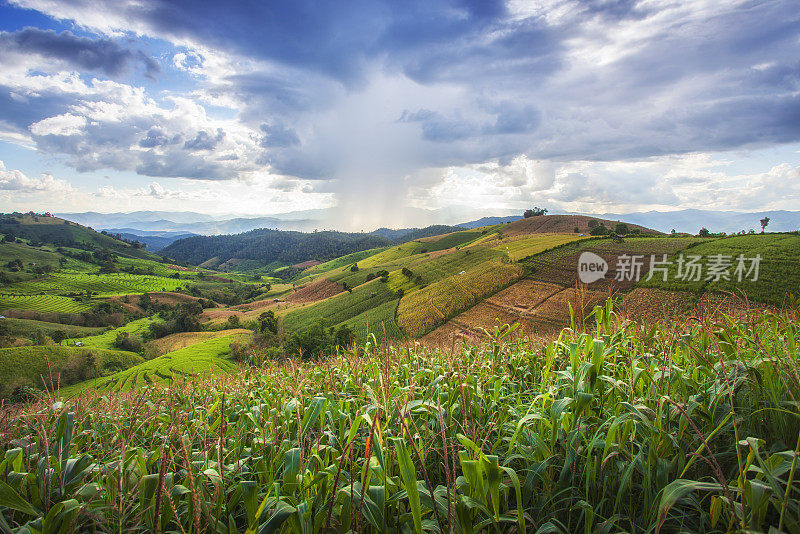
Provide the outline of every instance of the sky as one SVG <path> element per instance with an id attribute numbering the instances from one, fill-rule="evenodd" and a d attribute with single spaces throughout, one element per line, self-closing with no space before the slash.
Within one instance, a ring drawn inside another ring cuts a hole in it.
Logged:
<path id="1" fill-rule="evenodd" d="M 348 230 L 403 223 L 410 208 L 505 214 L 536 205 L 559 211 L 591 213 L 699 209 L 750 211 L 800 208 L 800 12 L 796 1 L 676 0 L 409 1 L 354 0 L 346 2 L 199 2 L 193 0 L 0 0 L 0 211 L 107 212 L 142 210 L 192 211 L 211 214 L 263 215 L 332 207 L 337 226 Z"/>

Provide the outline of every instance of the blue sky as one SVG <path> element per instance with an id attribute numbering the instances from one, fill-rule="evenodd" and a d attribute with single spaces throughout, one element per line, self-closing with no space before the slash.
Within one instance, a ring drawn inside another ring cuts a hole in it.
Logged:
<path id="1" fill-rule="evenodd" d="M 0 4 L 0 210 L 111 211 L 154 209 L 249 215 L 336 206 L 341 228 L 424 222 L 402 220 L 409 208 L 454 209 L 472 213 L 502 213 L 535 205 L 591 213 L 692 208 L 741 210 L 790 209 L 800 206 L 800 15 L 795 1 L 510 1 L 197 2 L 186 0 L 17 0 Z"/>

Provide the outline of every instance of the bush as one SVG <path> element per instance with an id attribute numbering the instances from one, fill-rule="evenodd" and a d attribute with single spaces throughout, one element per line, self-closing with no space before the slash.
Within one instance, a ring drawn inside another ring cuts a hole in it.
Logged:
<path id="1" fill-rule="evenodd" d="M 615 227 L 615 233 L 618 234 L 625 234 L 629 233 L 629 228 L 627 224 L 625 223 L 618 223 Z"/>

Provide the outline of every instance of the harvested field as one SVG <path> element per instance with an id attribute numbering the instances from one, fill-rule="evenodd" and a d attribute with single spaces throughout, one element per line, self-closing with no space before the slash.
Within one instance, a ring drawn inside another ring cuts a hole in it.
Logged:
<path id="1" fill-rule="evenodd" d="M 651 325 L 657 322 L 671 321 L 691 315 L 694 307 L 692 303 L 693 294 L 687 292 L 669 291 L 657 289 L 637 287 L 623 296 L 622 308 L 620 312 L 627 318 L 647 325 Z"/>
<path id="2" fill-rule="evenodd" d="M 588 216 L 576 215 L 545 215 L 547 216 L 532 217 L 515 221 L 502 228 L 502 234 L 508 236 L 538 233 L 574 233 L 574 228 L 579 227 L 579 233 L 589 234 L 588 222 L 594 220 L 605 225 L 609 229 L 613 229 L 617 222 Z M 641 226 L 628 223 L 629 230 L 638 229 L 645 234 L 659 234 L 661 233 Z"/>
<path id="3" fill-rule="evenodd" d="M 503 290 L 488 298 L 488 302 L 523 313 L 533 308 L 557 292 L 562 291 L 564 287 L 554 284 L 536 281 L 529 279 L 523 279 Z"/>
<path id="4" fill-rule="evenodd" d="M 311 283 L 298 289 L 286 297 L 287 302 L 296 303 L 305 303 L 319 301 L 337 294 L 343 292 L 343 287 L 339 284 L 326 279 L 322 279 Z"/>

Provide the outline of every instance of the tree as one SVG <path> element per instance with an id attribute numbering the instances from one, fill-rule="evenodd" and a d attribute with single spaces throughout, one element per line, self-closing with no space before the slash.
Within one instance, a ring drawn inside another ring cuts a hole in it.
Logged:
<path id="1" fill-rule="evenodd" d="M 627 224 L 625 223 L 618 223 L 615 227 L 615 233 L 620 234 L 628 234 L 629 232 L 629 228 Z"/>
<path id="2" fill-rule="evenodd" d="M 675 229 L 673 228 L 670 233 L 674 236 L 677 233 Z"/>
<path id="3" fill-rule="evenodd" d="M 589 229 L 592 229 L 597 227 L 598 225 L 598 221 L 593 219 L 590 219 L 587 225 Z"/>
<path id="4" fill-rule="evenodd" d="M 605 226 L 605 225 L 601 223 L 600 225 L 595 227 L 590 231 L 590 235 L 595 236 L 602 236 L 607 234 L 608 230 Z"/>
<path id="5" fill-rule="evenodd" d="M 577 226 L 575 226 L 573 232 L 576 233 L 580 233 L 580 228 Z"/>
<path id="6" fill-rule="evenodd" d="M 527 218 L 546 215 L 548 211 L 546 208 L 541 208 L 537 206 L 532 209 L 525 210 L 524 215 L 523 213 L 524 218 Z"/>
<path id="7" fill-rule="evenodd" d="M 53 332 L 52 331 L 51 336 L 53 340 L 56 344 L 61 344 L 68 336 L 65 330 L 57 330 Z"/>
<path id="8" fill-rule="evenodd" d="M 707 228 L 703 227 L 704 228 L 701 228 L 698 235 L 701 237 L 708 237 L 710 236 L 710 232 L 709 231 Z"/>
<path id="9" fill-rule="evenodd" d="M 351 271 L 352 272 L 356 272 L 360 269 L 359 268 L 356 262 L 355 264 L 352 265 L 350 269 Z"/>
<path id="10" fill-rule="evenodd" d="M 765 231 L 765 229 L 768 225 L 770 221 L 770 218 L 768 217 L 764 217 L 766 218 L 760 219 L 760 223 L 762 230 L 762 235 Z"/>

